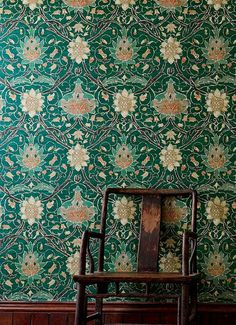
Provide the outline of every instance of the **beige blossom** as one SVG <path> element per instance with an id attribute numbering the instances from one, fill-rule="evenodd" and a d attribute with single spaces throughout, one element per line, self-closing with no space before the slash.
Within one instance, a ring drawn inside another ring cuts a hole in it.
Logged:
<path id="1" fill-rule="evenodd" d="M 226 93 L 222 92 L 218 89 L 215 90 L 215 91 L 208 94 L 206 103 L 207 105 L 207 110 L 208 112 L 212 112 L 215 117 L 218 117 L 223 113 L 227 111 L 228 103 L 229 102 L 227 98 Z"/>
<path id="2" fill-rule="evenodd" d="M 170 131 L 167 131 L 165 135 L 168 141 L 169 140 L 174 140 L 176 135 L 176 133 L 172 130 L 168 130 Z"/>
<path id="3" fill-rule="evenodd" d="M 82 168 L 83 167 L 87 166 L 87 161 L 89 160 L 89 156 L 87 153 L 87 149 L 83 147 L 79 144 L 78 144 L 73 148 L 71 148 L 68 152 L 68 159 L 70 166 L 75 168 L 79 172 Z"/>
<path id="4" fill-rule="evenodd" d="M 209 201 L 207 204 L 206 212 L 208 213 L 207 218 L 208 220 L 212 220 L 213 222 L 216 226 L 220 224 L 221 222 L 227 218 L 228 209 L 227 204 L 225 200 L 218 198 L 220 197 L 215 197 L 214 199 Z"/>
<path id="5" fill-rule="evenodd" d="M 181 265 L 180 258 L 171 252 L 167 252 L 169 253 L 165 256 L 161 257 L 160 262 L 160 271 L 163 272 L 179 272 L 181 267 Z"/>
<path id="6" fill-rule="evenodd" d="M 78 247 L 82 246 L 81 245 L 81 238 L 76 238 L 72 241 L 73 245 L 73 246 Z"/>
<path id="7" fill-rule="evenodd" d="M 115 109 L 115 111 L 120 112 L 123 117 L 126 118 L 129 113 L 135 111 L 136 101 L 134 94 L 133 93 L 129 93 L 126 89 L 123 89 L 122 92 L 116 94 L 115 97 L 114 103 Z"/>
<path id="8" fill-rule="evenodd" d="M 162 149 L 160 154 L 160 158 L 162 165 L 170 171 L 173 171 L 175 167 L 179 167 L 182 159 L 182 157 L 179 149 L 178 149 L 174 146 L 171 144 L 169 144 L 166 148 Z"/>
<path id="9" fill-rule="evenodd" d="M 172 23 L 170 23 L 165 27 L 168 33 L 169 32 L 174 32 L 176 28 L 176 25 Z"/>
<path id="10" fill-rule="evenodd" d="M 81 23 L 77 23 L 74 27 L 74 30 L 77 32 L 82 32 L 82 31 L 84 27 Z"/>
<path id="11" fill-rule="evenodd" d="M 123 10 L 127 11 L 126 10 L 130 7 L 128 6 L 133 5 L 135 4 L 135 0 L 115 0 L 115 2 L 116 4 L 121 6 Z"/>
<path id="12" fill-rule="evenodd" d="M 75 40 L 70 42 L 69 45 L 68 51 L 72 59 L 76 61 L 79 65 L 83 60 L 87 59 L 90 52 L 90 50 L 88 46 L 88 43 L 78 36 Z"/>
<path id="13" fill-rule="evenodd" d="M 31 196 L 29 199 L 23 201 L 20 209 L 22 217 L 23 220 L 27 220 L 30 225 L 34 224 L 34 223 L 40 219 L 41 219 L 42 215 L 43 208 L 40 200 L 36 200 L 35 198 Z"/>
<path id="14" fill-rule="evenodd" d="M 23 4 L 29 6 L 30 9 L 33 10 L 37 8 L 37 6 L 41 6 L 39 5 L 43 4 L 43 0 L 23 0 Z"/>
<path id="15" fill-rule="evenodd" d="M 128 200 L 124 195 L 120 200 L 116 200 L 115 204 L 114 205 L 114 210 L 113 210 L 115 215 L 114 218 L 120 220 L 120 221 L 122 225 L 126 225 L 130 219 L 131 220 L 134 219 L 134 215 L 136 210 L 136 208 L 133 201 L 132 200 Z"/>
<path id="16" fill-rule="evenodd" d="M 67 268 L 69 272 L 72 276 L 78 274 L 79 270 L 80 256 L 80 252 L 76 252 L 76 253 L 70 256 L 69 257 L 67 260 Z"/>
<path id="17" fill-rule="evenodd" d="M 163 55 L 164 60 L 166 60 L 171 64 L 173 64 L 175 60 L 180 59 L 180 56 L 182 52 L 182 48 L 181 47 L 180 42 L 176 41 L 173 37 L 169 37 L 168 40 L 161 43 L 161 50 L 160 50 L 162 57 Z"/>
<path id="18" fill-rule="evenodd" d="M 74 132 L 73 135 L 75 139 L 82 140 L 83 136 L 83 132 L 82 132 L 79 130 L 78 130 Z"/>
<path id="19" fill-rule="evenodd" d="M 217 10 L 218 10 L 222 7 L 227 4 L 228 0 L 207 0 L 207 2 L 209 5 L 213 5 L 214 9 Z"/>
<path id="20" fill-rule="evenodd" d="M 176 241 L 172 238 L 168 238 L 165 243 L 168 248 L 174 248 L 176 244 Z"/>
<path id="21" fill-rule="evenodd" d="M 34 90 L 35 89 L 30 89 L 30 91 L 28 92 L 23 93 L 21 100 L 22 108 L 23 111 L 28 113 L 30 117 L 34 117 L 37 113 L 42 111 L 43 103 L 42 95 L 41 93 Z"/>

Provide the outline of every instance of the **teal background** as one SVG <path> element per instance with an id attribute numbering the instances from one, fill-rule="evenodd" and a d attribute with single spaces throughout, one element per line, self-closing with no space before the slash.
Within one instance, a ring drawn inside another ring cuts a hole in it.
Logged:
<path id="1" fill-rule="evenodd" d="M 235 211 L 236 207 L 235 192 L 235 32 L 233 24 L 235 20 L 235 0 L 176 1 L 138 1 L 132 0 L 120 1 L 99 0 L 76 1 L 34 0 L 35 6 L 25 1 L 0 1 L 0 190 L 0 253 L 0 300 L 48 300 L 69 301 L 76 298 L 71 275 L 76 272 L 81 233 L 85 228 L 99 229 L 102 195 L 107 186 L 171 188 L 194 188 L 199 194 L 197 231 L 199 236 L 198 267 L 202 275 L 198 296 L 201 301 L 235 302 L 235 235 Z M 86 42 L 73 56 L 69 50 L 78 36 Z M 120 113 L 119 94 L 123 94 L 128 110 Z M 164 51 L 167 40 L 176 42 L 169 54 Z M 131 250 L 121 241 L 115 245 L 122 247 L 129 259 Z M 30 104 L 23 101 L 34 90 Z M 29 218 L 29 203 L 34 212 L 34 219 Z M 111 266 L 117 262 L 111 253 Z M 127 226 L 117 222 L 124 232 Z M 70 159 L 70 155 L 77 159 L 74 164 Z M 171 151 L 168 162 L 165 154 Z"/>

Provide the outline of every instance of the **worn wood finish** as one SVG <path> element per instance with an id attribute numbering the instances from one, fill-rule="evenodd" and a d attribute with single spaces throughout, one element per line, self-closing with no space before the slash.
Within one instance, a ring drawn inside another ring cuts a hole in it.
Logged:
<path id="1" fill-rule="evenodd" d="M 151 272 L 156 272 L 157 270 L 158 251 L 160 235 L 161 206 L 161 199 L 159 195 L 154 196 L 150 195 L 150 196 L 143 196 L 142 209 L 140 231 L 140 236 L 138 256 L 138 272 L 148 271 Z"/>
<path id="2" fill-rule="evenodd" d="M 196 283 L 198 276 L 196 273 L 196 236 L 194 232 L 196 224 L 196 193 L 188 189 L 174 190 L 164 189 L 137 189 L 111 188 L 106 190 L 102 212 L 101 233 L 85 231 L 82 238 L 79 275 L 73 277 L 74 281 L 78 283 L 78 290 L 75 321 L 75 325 L 85 325 L 89 319 L 96 319 L 96 325 L 102 324 L 102 299 L 110 296 L 125 297 L 125 296 L 148 297 L 149 295 L 148 285 L 152 283 L 179 283 L 182 287 L 178 299 L 178 310 L 177 315 L 178 321 L 178 325 L 186 325 L 190 324 L 190 316 L 193 321 L 196 315 Z M 138 255 L 138 272 L 103 272 L 104 253 L 105 245 L 105 236 L 108 200 L 110 194 L 121 194 L 142 196 L 141 222 Z M 162 196 L 191 196 L 192 202 L 192 217 L 191 232 L 186 231 L 183 237 L 182 267 L 182 273 L 157 273 L 158 249 L 160 235 L 161 213 L 161 208 Z M 116 288 L 115 294 L 106 290 L 98 291 L 94 296 L 96 300 L 96 313 L 92 316 L 88 316 L 86 305 L 88 295 L 86 293 L 86 286 L 90 284 L 96 284 L 98 288 L 106 288 L 108 283 L 114 283 Z M 145 294 L 124 294 L 119 292 L 119 282 L 145 283 L 147 289 Z M 96 238 L 100 240 L 100 246 L 98 272 L 94 272 L 94 264 L 93 257 L 90 251 L 90 238 Z M 86 275 L 86 255 L 90 262 L 90 273 Z M 191 314 L 189 310 L 189 296 L 192 307 Z M 153 293 L 149 296 L 153 297 Z"/>
<path id="3" fill-rule="evenodd" d="M 198 278 L 199 274 L 184 275 L 181 273 L 169 273 L 137 272 L 97 272 L 84 275 L 78 275 L 74 276 L 74 280 L 83 283 L 119 282 L 126 282 L 147 283 L 188 283 Z"/>

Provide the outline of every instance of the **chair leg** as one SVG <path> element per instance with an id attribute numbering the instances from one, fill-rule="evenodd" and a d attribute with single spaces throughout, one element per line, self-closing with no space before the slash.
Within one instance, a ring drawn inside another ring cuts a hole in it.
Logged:
<path id="1" fill-rule="evenodd" d="M 181 296 L 179 296 L 177 300 L 177 325 L 181 325 L 180 321 L 181 315 Z"/>
<path id="2" fill-rule="evenodd" d="M 183 325 L 188 325 L 189 323 L 189 285 L 187 284 L 183 284 L 182 287 L 181 304 L 180 313 L 181 311 L 181 319 L 180 324 Z"/>
<path id="3" fill-rule="evenodd" d="M 87 310 L 86 311 L 87 304 L 87 300 L 85 294 L 85 285 L 83 284 L 78 284 L 77 299 L 76 304 L 76 308 L 75 321 L 74 325 L 84 325 L 86 324 Z"/>
<path id="4" fill-rule="evenodd" d="M 95 324 L 98 325 L 102 325 L 103 323 L 103 298 L 96 298 L 96 303 L 95 301 L 96 308 L 96 312 L 100 314 L 100 317 L 95 320 Z M 104 284 L 97 284 L 97 292 L 98 294 L 107 293 L 108 289 L 108 284 L 106 283 L 102 283 Z"/>
<path id="5" fill-rule="evenodd" d="M 197 321 L 196 317 L 197 315 L 197 284 L 196 282 L 192 284 L 190 289 L 190 293 L 191 309 L 191 315 L 190 313 L 191 323 L 192 325 L 196 325 Z"/>
<path id="6" fill-rule="evenodd" d="M 102 325 L 103 323 L 103 315 L 102 311 L 103 305 L 103 298 L 96 298 L 96 312 L 100 314 L 101 316 L 95 320 L 95 324 L 98 325 Z"/>

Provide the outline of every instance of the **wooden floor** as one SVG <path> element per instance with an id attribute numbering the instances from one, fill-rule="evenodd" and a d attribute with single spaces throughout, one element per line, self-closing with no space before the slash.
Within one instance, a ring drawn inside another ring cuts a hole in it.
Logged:
<path id="1" fill-rule="evenodd" d="M 0 302 L 0 325 L 73 325 L 74 319 L 75 303 L 30 303 Z M 173 305 L 165 306 L 151 305 L 151 307 L 146 304 L 131 304 L 125 305 L 121 303 L 105 304 L 105 324 L 117 323 L 140 324 L 140 323 L 149 324 L 165 324 L 169 323 L 175 325 L 176 321 L 175 307 Z M 224 305 L 214 304 L 210 305 L 204 304 L 199 305 L 198 320 L 198 325 L 236 325 L 236 305 Z M 93 306 L 90 306 L 91 311 Z M 93 321 L 88 324 L 93 324 Z"/>

